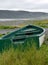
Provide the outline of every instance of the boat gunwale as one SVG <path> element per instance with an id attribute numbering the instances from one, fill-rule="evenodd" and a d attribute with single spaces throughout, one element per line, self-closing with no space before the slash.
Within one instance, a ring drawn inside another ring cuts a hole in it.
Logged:
<path id="1" fill-rule="evenodd" d="M 21 30 L 22 30 L 28 26 L 27 24 L 26 26 L 17 30 L 13 31 L 8 34 L 1 37 L 0 39 L 5 39 L 6 37 L 7 35 L 7 38 L 9 34 L 10 35 L 16 32 L 16 33 Z M 39 34 L 36 34 L 35 36 L 35 34 L 30 37 L 33 37 L 38 36 L 38 37 L 42 36 L 45 32 L 45 29 L 41 27 L 33 25 L 30 26 L 32 26 L 43 30 L 44 31 Z"/>

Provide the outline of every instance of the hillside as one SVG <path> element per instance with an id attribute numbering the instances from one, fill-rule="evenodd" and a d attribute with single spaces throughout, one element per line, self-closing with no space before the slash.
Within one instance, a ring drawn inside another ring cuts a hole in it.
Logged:
<path id="1" fill-rule="evenodd" d="M 23 18 L 48 18 L 48 13 L 40 12 L 34 12 L 22 11 L 14 11 L 4 10 L 0 10 L 0 19 L 9 19 L 10 17 L 10 19 Z"/>

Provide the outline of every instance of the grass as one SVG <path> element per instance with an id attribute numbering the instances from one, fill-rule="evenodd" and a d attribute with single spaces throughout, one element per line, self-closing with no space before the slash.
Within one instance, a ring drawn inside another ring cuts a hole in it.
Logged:
<path id="1" fill-rule="evenodd" d="M 0 26 L 0 29 L 12 29 L 19 28 L 17 26 Z"/>
<path id="2" fill-rule="evenodd" d="M 48 20 L 39 20 L 41 21 L 37 21 L 32 24 L 37 25 L 44 28 L 48 28 Z"/>
<path id="3" fill-rule="evenodd" d="M 28 21 L 24 21 L 24 24 L 21 24 L 18 26 L 22 27 L 28 24 L 31 24 L 39 26 L 44 28 L 48 28 L 48 20 L 32 20 L 34 21 L 30 20 L 26 20 Z"/>
<path id="4" fill-rule="evenodd" d="M 8 25 L 10 26 L 6 25 L 0 25 L 0 29 L 14 29 L 20 27 L 22 27 L 28 24 L 31 24 L 39 26 L 44 28 L 48 28 L 48 20 L 28 20 L 24 21 L 24 23 L 17 25 L 19 26 L 14 26 Z M 13 23 L 15 24 L 14 21 Z M 11 22 L 11 24 L 12 24 L 12 23 Z"/>
<path id="5" fill-rule="evenodd" d="M 48 46 L 44 44 L 43 44 L 41 48 L 37 49 L 33 46 L 32 47 L 28 47 L 28 45 L 24 51 L 22 51 L 22 50 L 18 48 L 14 50 L 15 49 L 11 48 L 7 51 L 5 51 L 1 54 L 0 52 L 0 65 L 48 65 Z"/>
<path id="6" fill-rule="evenodd" d="M 4 35 L 2 34 L 0 34 L 0 37 Z"/>

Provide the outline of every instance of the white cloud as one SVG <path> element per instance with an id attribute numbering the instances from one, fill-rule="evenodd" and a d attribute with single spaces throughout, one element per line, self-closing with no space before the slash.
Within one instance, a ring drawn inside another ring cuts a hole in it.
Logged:
<path id="1" fill-rule="evenodd" d="M 0 9 L 6 9 L 15 10 L 19 10 L 19 9 L 23 10 L 36 11 L 44 11 L 48 12 L 48 0 L 0 0 Z"/>

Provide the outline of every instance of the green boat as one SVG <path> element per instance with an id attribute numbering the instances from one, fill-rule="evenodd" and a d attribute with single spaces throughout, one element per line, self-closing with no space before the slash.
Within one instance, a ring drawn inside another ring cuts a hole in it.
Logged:
<path id="1" fill-rule="evenodd" d="M 22 44 L 24 47 L 27 46 L 27 43 L 31 45 L 33 45 L 35 42 L 35 46 L 39 48 L 39 46 L 40 48 L 42 44 L 43 44 L 45 36 L 45 30 L 43 28 L 32 25 L 28 25 L 18 30 L 12 32 L 0 38 L 0 48 L 1 52 L 4 48 L 7 49 L 5 48 L 10 48 L 11 46 L 12 45 L 16 47 L 17 45 Z"/>

